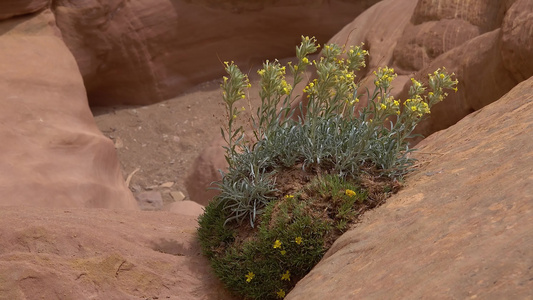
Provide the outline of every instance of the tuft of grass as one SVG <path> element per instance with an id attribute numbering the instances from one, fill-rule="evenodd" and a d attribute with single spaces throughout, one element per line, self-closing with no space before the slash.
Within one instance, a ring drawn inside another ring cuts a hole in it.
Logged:
<path id="1" fill-rule="evenodd" d="M 455 89 L 457 82 L 444 70 L 437 70 L 429 76 L 429 90 L 413 78 L 408 99 L 401 101 L 390 96 L 390 86 L 396 75 L 393 69 L 386 67 L 375 71 L 375 88 L 373 93 L 367 92 L 369 100 L 366 107 L 358 107 L 360 93 L 354 72 L 365 66 L 367 52 L 360 46 L 347 48 L 332 44 L 324 46 L 321 59 L 312 62 L 307 58 L 320 47 L 314 38 L 302 37 L 302 43 L 296 47 L 297 63 L 282 66 L 278 61 L 265 62 L 259 71 L 261 104 L 249 122 L 252 133 L 249 137 L 239 121 L 241 111 L 236 104 L 246 98 L 246 89 L 250 87 L 249 80 L 233 62 L 224 64 L 229 77 L 224 77 L 221 87 L 228 123 L 220 132 L 227 144 L 225 148 L 229 170 L 216 185 L 221 192 L 206 208 L 199 220 L 198 233 L 203 253 L 209 258 L 215 272 L 230 290 L 246 299 L 268 299 L 283 298 L 294 286 L 321 258 L 337 237 L 355 223 L 363 212 L 380 204 L 400 187 L 399 183 L 414 163 L 408 141 L 420 120 L 430 112 L 431 107 L 446 97 L 445 89 Z M 294 88 L 303 78 L 303 73 L 310 65 L 316 69 L 317 78 L 307 84 L 303 91 L 306 99 L 295 93 Z M 292 78 L 292 85 L 286 81 L 287 70 Z M 298 185 L 291 184 L 298 177 Z"/>

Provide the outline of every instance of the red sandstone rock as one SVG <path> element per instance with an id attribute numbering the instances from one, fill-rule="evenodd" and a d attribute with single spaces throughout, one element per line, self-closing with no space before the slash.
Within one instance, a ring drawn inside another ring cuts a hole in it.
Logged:
<path id="1" fill-rule="evenodd" d="M 386 0 L 378 3 L 360 15 L 347 25 L 333 37 L 332 37 L 328 43 L 335 43 L 341 45 L 360 45 L 363 41 L 365 44 L 364 48 L 370 52 L 368 65 L 359 75 L 361 79 L 370 74 L 380 66 L 390 65 L 392 62 L 393 51 L 405 28 L 409 23 L 411 17 L 418 0 Z"/>
<path id="2" fill-rule="evenodd" d="M 501 46 L 502 52 L 502 56 L 505 66 L 512 74 L 517 81 L 522 81 L 533 75 L 533 2 L 528 0 L 517 0 L 507 13 L 503 22 L 502 31 L 502 42 Z"/>
<path id="3" fill-rule="evenodd" d="M 425 121 L 421 122 L 416 131 L 425 136 L 454 124 L 467 115 L 497 100 L 515 86 L 518 82 L 512 78 L 511 74 L 505 67 L 500 54 L 501 41 L 500 43 L 501 30 L 499 29 L 475 38 L 462 45 L 451 50 L 440 56 L 413 76 L 427 81 L 427 74 L 432 72 L 438 68 L 446 67 L 449 72 L 455 72 L 459 81 L 457 94 L 450 90 L 448 97 L 442 102 L 437 104 L 433 107 L 430 115 Z M 407 88 L 398 96 L 403 99 L 407 98 Z"/>
<path id="4" fill-rule="evenodd" d="M 370 37 L 369 47 L 370 57 L 369 67 L 359 73 L 361 85 L 360 92 L 374 89 L 372 72 L 381 66 L 392 65 L 400 75 L 395 82 L 391 94 L 395 97 L 405 101 L 410 83 L 409 76 L 427 81 L 427 74 L 441 67 L 446 67 L 450 73 L 455 72 L 459 81 L 459 93 L 453 93 L 443 102 L 434 107 L 430 116 L 418 128 L 416 132 L 426 136 L 436 131 L 449 127 L 470 113 L 498 99 L 518 83 L 532 74 L 529 62 L 533 61 L 533 52 L 527 40 L 531 27 L 528 17 L 532 9 L 526 3 L 516 2 L 504 19 L 505 13 L 514 1 L 444 1 L 435 6 L 434 2 L 422 0 L 418 1 L 404 0 L 380 2 L 362 14 L 335 36 L 331 41 L 343 44 L 348 40 L 348 45 L 356 45 Z M 368 102 L 363 94 L 359 106 L 365 106 Z M 503 21 L 505 29 L 500 30 Z"/>
<path id="5" fill-rule="evenodd" d="M 51 0 L 2 0 L 0 3 L 0 20 L 7 19 L 16 16 L 33 13 L 43 9 L 49 6 Z"/>
<path id="6" fill-rule="evenodd" d="M 349 2 L 336 0 L 330 1 L 315 1 L 310 4 L 294 0 L 266 4 L 261 10 L 241 12 L 237 10 L 217 9 L 189 2 L 160 0 L 150 1 L 135 0 L 127 1 L 113 0 L 104 2 L 95 0 L 80 1 L 56 0 L 54 4 L 54 12 L 66 43 L 78 62 L 92 105 L 110 105 L 119 103 L 136 104 L 154 103 L 172 97 L 190 87 L 223 74 L 222 61 L 234 61 L 244 70 L 257 66 L 266 58 L 281 58 L 294 55 L 294 45 L 298 43 L 301 35 L 311 35 L 325 41 L 362 11 L 378 0 L 369 0 Z"/>
<path id="7" fill-rule="evenodd" d="M 484 0 L 467 1 L 459 0 L 440 1 L 436 2 L 431 0 L 419 0 L 413 15 L 412 22 L 415 25 L 427 22 L 448 19 L 463 20 L 479 28 L 482 33 L 490 31 L 499 28 L 507 8 L 511 2 L 517 0 L 506 0 L 502 1 Z"/>
<path id="8" fill-rule="evenodd" d="M 225 159 L 223 146 L 226 145 L 222 137 L 219 137 L 199 155 L 193 164 L 185 183 L 188 194 L 190 199 L 204 206 L 206 206 L 219 192 L 213 189 L 215 186 L 210 184 L 222 178 L 219 170 L 227 171 L 227 163 Z"/>
<path id="9" fill-rule="evenodd" d="M 66 210 L 35 207 L 20 208 L 14 207 L 3 207 L 0 211 L 0 293 L 0 299 L 158 299 L 185 300 L 221 300 L 232 299 L 223 289 L 211 270 L 207 259 L 201 255 L 196 236 L 196 217 L 170 212 L 120 211 L 74 208 Z"/>
<path id="10" fill-rule="evenodd" d="M 204 206 L 201 205 L 196 202 L 188 200 L 183 200 L 185 201 L 177 201 L 171 204 L 169 208 L 170 213 L 171 212 L 178 213 L 182 215 L 185 215 L 190 216 L 196 218 L 202 214 L 203 214 L 204 210 Z"/>
<path id="11" fill-rule="evenodd" d="M 394 49 L 394 61 L 393 66 L 397 72 L 404 74 L 418 71 L 426 66 L 437 57 L 450 50 L 479 35 L 481 33 L 480 28 L 469 23 L 467 21 L 454 19 L 445 19 L 436 21 L 430 21 L 417 25 L 409 24 L 406 28 Z"/>
<path id="12" fill-rule="evenodd" d="M 407 178 L 406 185 L 400 192 L 389 199 L 385 205 L 367 213 L 361 223 L 338 239 L 322 260 L 295 288 L 285 299 L 434 299 L 441 298 L 474 299 L 525 299 L 531 296 L 533 285 L 531 269 L 533 262 L 533 203 L 530 198 L 533 193 L 533 142 L 531 138 L 533 123 L 533 77 L 513 89 L 501 99 L 466 117 L 455 125 L 432 135 L 418 145 L 421 168 Z"/>
<path id="13" fill-rule="evenodd" d="M 0 206 L 13 205 L 51 207 L 87 207 L 137 209 L 136 204 L 122 177 L 113 143 L 102 135 L 96 126 L 89 109 L 82 79 L 75 61 L 59 36 L 52 13 L 47 10 L 35 16 L 20 17 L 0 23 L 0 32 L 5 32 L 0 37 L 0 87 L 2 102 L 0 113 L 0 154 L 0 183 Z"/>

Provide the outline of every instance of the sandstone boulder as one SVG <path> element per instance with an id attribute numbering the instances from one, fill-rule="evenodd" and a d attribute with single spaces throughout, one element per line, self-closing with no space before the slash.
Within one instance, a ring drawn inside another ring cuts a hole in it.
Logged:
<path id="1" fill-rule="evenodd" d="M 338 239 L 322 260 L 295 288 L 285 299 L 412 299 L 430 298 L 485 299 L 528 299 L 533 289 L 532 273 L 533 257 L 533 203 L 530 198 L 533 193 L 533 143 L 530 135 L 533 125 L 533 77 L 520 84 L 499 100 L 466 117 L 455 125 L 432 135 L 419 144 L 420 153 L 416 154 L 421 167 L 407 178 L 405 187 L 382 206 L 366 214 L 362 222 Z"/>
<path id="2" fill-rule="evenodd" d="M 219 170 L 226 171 L 228 166 L 224 156 L 224 151 L 223 146 L 226 145 L 221 136 L 212 142 L 209 146 L 204 149 L 196 159 L 193 164 L 185 182 L 186 188 L 190 199 L 204 206 L 206 206 L 219 192 L 213 188 L 217 186 L 211 184 L 222 178 L 221 174 Z"/>
<path id="3" fill-rule="evenodd" d="M 324 42 L 361 12 L 379 0 L 369 0 L 348 2 L 339 0 L 304 2 L 298 0 L 284 1 L 259 1 L 265 4 L 257 10 L 235 10 L 219 8 L 203 1 L 168 1 L 164 0 L 150 1 L 136 0 L 126 1 L 116 0 L 108 1 L 90 0 L 86 1 L 56 0 L 53 6 L 54 12 L 66 43 L 78 62 L 85 84 L 92 105 L 133 104 L 148 104 L 170 98 L 190 87 L 222 75 L 223 71 L 222 62 L 234 60 L 244 71 L 258 65 L 266 58 L 281 58 L 293 55 L 294 45 L 298 43 L 301 35 L 315 36 Z"/>
<path id="4" fill-rule="evenodd" d="M 221 300 L 232 299 L 223 289 L 211 270 L 207 259 L 201 255 L 196 236 L 196 217 L 171 212 L 115 211 L 104 209 L 93 209 L 73 208 L 69 210 L 34 207 L 29 207 L 22 210 L 16 207 L 3 207 L 0 211 L 0 291 L 0 299 L 159 299 L 182 300 Z"/>
<path id="5" fill-rule="evenodd" d="M 177 201 L 173 203 L 169 206 L 169 211 L 172 212 L 193 217 L 196 218 L 202 214 L 203 214 L 204 210 L 204 206 L 201 205 L 196 202 L 188 200 L 184 200 L 182 201 Z"/>
<path id="6" fill-rule="evenodd" d="M 113 143 L 102 135 L 96 126 L 88 106 L 84 85 L 75 60 L 61 39 L 53 15 L 49 9 L 38 14 L 10 19 L 0 23 L 0 76 L 0 87 L 2 102 L 0 113 L 0 135 L 2 142 L 0 146 L 0 182 L 1 206 L 14 205 L 52 207 L 91 207 L 136 209 L 136 204 L 122 177 Z"/>
<path id="7" fill-rule="evenodd" d="M 511 7 L 507 13 L 503 22 L 502 31 L 502 48 L 501 46 L 502 55 L 505 66 L 512 74 L 515 80 L 522 81 L 533 75 L 533 44 L 532 40 L 533 36 L 533 2 L 526 0 L 517 0 Z"/>

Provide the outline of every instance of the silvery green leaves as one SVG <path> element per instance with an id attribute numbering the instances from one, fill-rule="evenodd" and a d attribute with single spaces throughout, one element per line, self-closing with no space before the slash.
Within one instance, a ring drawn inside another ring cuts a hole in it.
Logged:
<path id="1" fill-rule="evenodd" d="M 402 101 L 391 96 L 391 83 L 397 76 L 392 68 L 385 67 L 375 70 L 374 92 L 367 92 L 368 99 L 366 107 L 359 106 L 359 87 L 354 72 L 365 66 L 367 52 L 362 46 L 348 47 L 331 44 L 323 47 L 320 59 L 311 61 L 307 56 L 317 51 L 318 47 L 314 38 L 302 37 L 302 43 L 296 47 L 297 61 L 283 66 L 276 60 L 265 62 L 259 71 L 261 88 L 259 94 L 262 103 L 250 120 L 252 137 L 245 138 L 243 127 L 235 124 L 239 114 L 236 102 L 245 97 L 245 89 L 250 86 L 248 79 L 233 63 L 226 63 L 227 76 L 222 85 L 229 125 L 220 132 L 227 142 L 226 153 L 229 170 L 218 184 L 221 194 L 216 198 L 227 214 L 226 223 L 236 221 L 240 224 L 246 220 L 253 226 L 262 209 L 268 202 L 276 199 L 276 185 L 271 175 L 300 164 L 306 169 L 321 173 L 335 174 L 343 178 L 356 178 L 362 174 L 372 172 L 375 177 L 385 176 L 397 179 L 408 173 L 414 161 L 409 155 L 413 150 L 409 148 L 408 140 L 413 137 L 413 131 L 422 118 L 429 113 L 432 106 L 446 97 L 445 89 L 456 89 L 457 81 L 443 69 L 428 75 L 429 89 L 413 78 L 408 99 Z M 316 69 L 316 78 L 308 83 L 301 94 L 294 90 L 297 83 L 301 81 L 303 71 L 311 65 Z M 292 76 L 292 81 L 286 78 L 287 68 Z"/>

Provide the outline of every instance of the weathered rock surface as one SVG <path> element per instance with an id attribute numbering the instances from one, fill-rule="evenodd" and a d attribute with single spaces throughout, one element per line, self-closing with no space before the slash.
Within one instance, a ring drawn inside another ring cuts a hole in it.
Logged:
<path id="1" fill-rule="evenodd" d="M 0 211 L 0 299 L 145 299 L 214 300 L 232 299 L 221 289 L 219 282 L 211 272 L 208 262 L 201 254 L 196 237 L 196 224 L 195 217 L 168 212 L 114 211 L 103 209 L 55 209 L 32 207 L 22 209 L 17 207 L 4 207 Z"/>
<path id="2" fill-rule="evenodd" d="M 515 80 L 521 81 L 533 76 L 533 44 L 532 40 L 533 36 L 533 2 L 526 0 L 517 0 L 511 7 L 507 13 L 503 22 L 502 31 L 502 57 L 506 67 L 512 74 Z"/>
<path id="3" fill-rule="evenodd" d="M 427 74 L 445 66 L 449 72 L 455 72 L 459 81 L 459 92 L 451 95 L 442 103 L 435 106 L 432 110 L 431 116 L 420 124 L 416 133 L 426 136 L 436 131 L 449 127 L 470 113 L 498 99 L 521 81 L 533 75 L 533 49 L 530 42 L 533 23 L 533 9 L 531 1 L 492 1 L 486 0 L 468 1 L 384 0 L 363 13 L 330 40 L 339 44 L 357 45 L 364 41 L 370 53 L 370 60 L 367 67 L 358 74 L 361 79 L 361 90 L 373 90 L 373 70 L 386 65 L 392 66 L 399 75 L 391 93 L 394 97 L 404 100 L 408 97 L 407 92 L 410 84 L 409 77 L 414 77 L 422 81 L 427 81 Z M 363 96 L 359 105 L 365 106 L 368 100 Z"/>
<path id="4" fill-rule="evenodd" d="M 2 102 L 0 113 L 0 154 L 0 182 L 1 206 L 14 205 L 52 207 L 87 207 L 136 209 L 136 204 L 122 177 L 113 143 L 102 135 L 96 126 L 88 106 L 84 85 L 75 60 L 61 39 L 53 15 L 48 9 L 34 16 L 24 16 L 3 21 L 0 26 L 0 87 Z"/>
<path id="5" fill-rule="evenodd" d="M 214 182 L 223 178 L 219 170 L 226 171 L 228 167 L 228 165 L 225 159 L 223 147 L 226 145 L 221 136 L 213 141 L 210 145 L 203 150 L 196 159 L 193 164 L 185 182 L 186 187 L 189 194 L 190 199 L 204 206 L 206 206 L 219 192 L 213 188 L 217 187 L 211 184 Z"/>
<path id="6" fill-rule="evenodd" d="M 184 200 L 182 201 L 177 201 L 171 204 L 170 203 L 169 210 L 171 212 L 178 213 L 184 215 L 190 216 L 196 218 L 202 214 L 203 214 L 204 210 L 204 206 L 201 205 L 196 202 L 189 200 Z"/>
<path id="7" fill-rule="evenodd" d="M 163 201 L 161 193 L 158 191 L 146 191 L 144 192 L 136 193 L 135 198 L 137 201 L 138 205 L 141 210 L 161 210 L 163 207 Z"/>
<path id="8" fill-rule="evenodd" d="M 533 129 L 533 77 L 513 89 L 501 99 L 466 117 L 455 125 L 432 135 L 419 144 L 420 168 L 407 178 L 406 185 L 398 194 L 390 198 L 386 204 L 366 214 L 363 221 L 336 241 L 324 258 L 295 288 L 286 299 L 407 299 L 431 298 L 528 299 L 533 289 L 533 204 L 533 145 L 531 133 Z"/>
<path id="9" fill-rule="evenodd" d="M 450 72 L 454 71 L 459 82 L 457 93 L 450 91 L 448 97 L 442 102 L 435 105 L 432 109 L 429 118 L 421 122 L 415 131 L 425 136 L 439 130 L 447 128 L 460 120 L 465 116 L 499 99 L 518 83 L 507 70 L 500 54 L 501 42 L 501 28 L 481 35 L 445 53 L 434 60 L 420 71 L 414 74 L 414 78 L 419 78 L 427 83 L 427 75 L 437 69 L 444 67 Z M 398 96 L 402 99 L 407 99 L 410 82 Z"/>
<path id="10" fill-rule="evenodd" d="M 305 2 L 295 0 L 271 3 L 267 2 L 260 10 L 242 12 L 238 10 L 218 9 L 181 0 L 177 1 L 158 0 L 154 1 L 133 0 L 129 1 L 115 0 L 103 2 L 98 0 L 79 1 L 65 0 L 56 0 L 53 5 L 58 24 L 66 43 L 78 62 L 85 84 L 92 105 L 110 105 L 119 103 L 134 104 L 145 104 L 158 102 L 170 98 L 192 86 L 222 75 L 223 71 L 222 61 L 234 60 L 244 70 L 259 64 L 266 58 L 281 58 L 294 55 L 293 48 L 302 35 L 313 35 L 324 41 L 328 39 L 362 11 L 379 0 L 370 0 L 347 2 L 338 0 Z"/>
<path id="11" fill-rule="evenodd" d="M 12 17 L 17 16 L 33 13 L 45 8 L 50 4 L 51 0 L 4 0 L 0 2 L 0 20 L 7 19 Z"/>
<path id="12" fill-rule="evenodd" d="M 379 67 L 392 64 L 393 52 L 406 27 L 409 23 L 414 10 L 417 4 L 417 0 L 385 0 L 376 4 L 364 12 L 347 25 L 333 37 L 332 37 L 328 43 L 335 43 L 341 45 L 358 45 L 365 43 L 364 47 L 370 54 L 368 65 L 359 76 L 363 78 Z"/>

